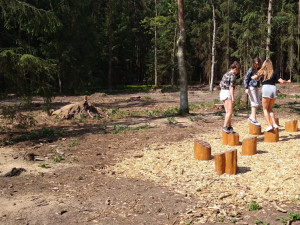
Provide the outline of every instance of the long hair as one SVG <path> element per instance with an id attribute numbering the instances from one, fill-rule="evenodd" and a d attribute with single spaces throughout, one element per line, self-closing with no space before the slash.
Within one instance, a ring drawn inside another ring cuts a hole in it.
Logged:
<path id="1" fill-rule="evenodd" d="M 261 67 L 261 65 L 262 63 L 260 58 L 254 58 L 252 61 L 252 70 L 255 74 Z M 256 68 L 256 64 L 258 63 L 258 68 Z"/>
<path id="2" fill-rule="evenodd" d="M 261 68 L 257 73 L 258 77 L 258 81 L 259 80 L 264 76 L 264 80 L 262 81 L 269 80 L 272 76 L 274 71 L 273 68 L 272 62 L 269 58 L 265 60 Z"/>

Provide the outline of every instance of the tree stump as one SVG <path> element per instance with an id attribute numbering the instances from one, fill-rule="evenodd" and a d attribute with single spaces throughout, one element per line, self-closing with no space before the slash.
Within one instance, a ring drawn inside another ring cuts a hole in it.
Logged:
<path id="1" fill-rule="evenodd" d="M 228 134 L 228 145 L 233 146 L 238 146 L 239 144 L 239 134 L 237 133 L 232 133 Z"/>
<path id="2" fill-rule="evenodd" d="M 222 131 L 222 143 L 223 145 L 227 145 L 228 143 L 228 138 L 229 134 L 224 131 Z"/>
<path id="3" fill-rule="evenodd" d="M 254 135 L 261 135 L 261 126 L 257 126 L 251 123 L 249 123 L 249 134 Z"/>
<path id="4" fill-rule="evenodd" d="M 279 140 L 279 132 L 278 128 L 276 129 L 274 129 L 270 131 L 264 133 L 264 141 L 267 142 L 278 142 Z"/>
<path id="5" fill-rule="evenodd" d="M 225 173 L 225 153 L 222 153 L 214 155 L 215 167 L 218 174 L 219 175 L 223 175 L 221 174 Z"/>
<path id="6" fill-rule="evenodd" d="M 279 126 L 279 118 L 275 118 L 275 121 L 278 126 Z M 273 125 L 273 123 L 271 119 L 270 120 L 271 125 Z"/>
<path id="7" fill-rule="evenodd" d="M 198 160 L 211 160 L 211 145 L 206 142 L 198 140 L 195 140 L 194 143 L 194 158 Z"/>
<path id="8" fill-rule="evenodd" d="M 247 138 L 243 140 L 242 145 L 242 155 L 253 155 L 257 153 L 257 137 L 249 137 L 251 138 Z"/>
<path id="9" fill-rule="evenodd" d="M 289 121 L 285 122 L 285 131 L 290 132 L 297 132 L 298 130 L 298 121 L 296 120 L 292 120 L 294 121 Z"/>
<path id="10" fill-rule="evenodd" d="M 230 174 L 236 174 L 237 170 L 237 150 L 235 149 L 236 150 L 232 150 L 225 152 L 225 173 Z"/>

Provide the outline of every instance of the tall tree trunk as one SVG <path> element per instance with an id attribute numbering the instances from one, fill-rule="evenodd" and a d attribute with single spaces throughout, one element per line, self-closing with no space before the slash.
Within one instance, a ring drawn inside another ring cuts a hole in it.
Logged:
<path id="1" fill-rule="evenodd" d="M 228 0 L 227 5 L 227 19 L 228 17 L 227 26 L 227 52 L 226 65 L 226 69 L 228 69 L 230 64 L 230 0 Z"/>
<path id="2" fill-rule="evenodd" d="M 177 26 L 176 24 L 174 35 L 173 45 L 172 58 L 172 65 L 171 80 L 171 85 L 173 88 L 174 84 L 175 70 L 175 53 L 176 47 L 177 31 Z"/>
<path id="3" fill-rule="evenodd" d="M 178 16 L 180 33 L 179 38 L 177 42 L 178 48 L 177 56 L 178 60 L 178 65 L 180 81 L 180 113 L 189 113 L 188 100 L 188 85 L 186 69 L 185 67 L 184 50 L 186 38 L 186 34 L 184 20 L 184 11 L 183 0 L 178 0 Z"/>
<path id="4" fill-rule="evenodd" d="M 298 38 L 297 44 L 298 42 L 298 53 L 297 55 L 298 59 L 298 63 L 300 59 L 300 45 L 299 41 L 300 43 L 299 37 L 300 39 L 299 35 L 300 37 L 300 0 L 299 0 L 298 5 L 298 36 L 297 40 Z M 298 73 L 299 75 L 299 72 Z"/>
<path id="5" fill-rule="evenodd" d="M 271 29 L 271 25 L 272 9 L 272 0 L 269 0 L 268 13 L 267 28 L 268 29 L 267 34 L 266 49 L 266 58 L 269 58 L 270 56 L 270 45 Z"/>
<path id="6" fill-rule="evenodd" d="M 155 34 L 155 44 L 154 48 L 155 46 L 154 53 L 154 70 L 155 86 L 159 85 L 158 84 L 158 79 L 157 64 L 157 29 L 156 20 L 158 16 L 157 5 L 157 0 L 155 0 L 155 26 L 154 30 Z"/>
<path id="7" fill-rule="evenodd" d="M 108 67 L 108 91 L 111 91 L 112 89 L 112 52 L 113 40 L 112 22 L 113 18 L 112 13 L 112 0 L 109 0 L 108 2 L 109 18 L 108 25 L 109 41 L 108 39 L 109 45 L 109 50 Z"/>
<path id="8" fill-rule="evenodd" d="M 210 87 L 210 91 L 213 91 L 214 75 L 215 56 L 215 39 L 216 31 L 216 27 L 215 12 L 214 1 L 212 0 L 213 14 L 213 32 L 212 49 L 212 57 L 211 68 Z"/>

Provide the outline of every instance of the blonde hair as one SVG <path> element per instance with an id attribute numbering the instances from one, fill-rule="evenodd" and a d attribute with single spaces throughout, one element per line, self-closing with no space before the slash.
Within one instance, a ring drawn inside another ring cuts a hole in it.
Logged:
<path id="1" fill-rule="evenodd" d="M 258 77 L 258 81 L 259 80 L 264 76 L 264 80 L 262 81 L 269 80 L 272 76 L 274 71 L 273 68 L 272 62 L 269 58 L 265 60 L 261 68 L 257 73 Z"/>

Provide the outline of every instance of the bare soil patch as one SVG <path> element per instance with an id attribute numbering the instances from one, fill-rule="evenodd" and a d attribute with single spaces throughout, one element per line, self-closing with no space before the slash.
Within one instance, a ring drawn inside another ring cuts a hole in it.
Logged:
<path id="1" fill-rule="evenodd" d="M 88 101 L 100 111 L 100 117 L 83 116 L 81 110 L 78 117 L 63 119 L 58 116 L 49 116 L 42 111 L 41 99 L 34 99 L 33 108 L 21 111 L 25 115 L 31 115 L 36 121 L 35 126 L 20 129 L 1 117 L 0 139 L 2 143 L 0 150 L 0 224 L 230 224 L 234 223 L 239 224 L 283 224 L 275 218 L 287 218 L 289 212 L 300 213 L 300 174 L 299 170 L 300 148 L 300 132 L 290 133 L 284 131 L 284 122 L 293 119 L 300 120 L 299 84 L 289 86 L 280 86 L 281 96 L 276 102 L 275 112 L 280 121 L 280 139 L 278 143 L 263 143 L 263 135 L 258 136 L 258 154 L 249 157 L 241 156 L 241 146 L 237 146 L 238 154 L 238 175 L 217 175 L 214 167 L 214 161 L 196 161 L 193 157 L 193 143 L 195 139 L 206 141 L 212 146 L 212 155 L 234 147 L 222 146 L 220 130 L 223 122 L 222 109 L 214 106 L 218 97 L 218 92 L 209 93 L 206 87 L 193 86 L 189 92 L 190 114 L 185 116 L 176 116 L 176 109 L 179 105 L 179 92 L 159 93 L 109 94 L 99 93 L 88 96 Z M 233 126 L 240 135 L 240 141 L 248 137 L 248 110 L 239 110 L 233 118 Z M 61 96 L 54 99 L 54 110 L 58 110 L 67 105 L 82 102 L 84 96 Z M 18 176 L 4 177 L 12 168 L 21 168 L 25 169 Z M 1 102 L 1 108 L 19 103 L 19 99 L 8 99 Z M 247 207 L 254 200 L 262 208 L 257 211 L 249 211 Z M 258 118 L 264 130 L 266 126 L 260 110 Z M 244 100 L 242 89 L 236 93 Z M 30 161 L 27 154 L 34 154 L 34 160 Z"/>

